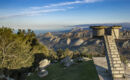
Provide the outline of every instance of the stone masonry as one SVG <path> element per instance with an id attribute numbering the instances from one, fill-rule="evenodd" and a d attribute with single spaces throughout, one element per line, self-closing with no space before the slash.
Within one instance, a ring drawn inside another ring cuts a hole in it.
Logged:
<path id="1" fill-rule="evenodd" d="M 124 68 L 122 63 L 121 62 L 120 56 L 116 45 L 114 37 L 111 35 L 105 35 L 104 37 L 106 48 L 106 56 L 108 64 L 108 69 L 112 75 L 114 80 L 116 79 L 121 80 L 119 79 L 123 80 L 120 78 L 123 78 L 125 71 L 124 73 Z"/>

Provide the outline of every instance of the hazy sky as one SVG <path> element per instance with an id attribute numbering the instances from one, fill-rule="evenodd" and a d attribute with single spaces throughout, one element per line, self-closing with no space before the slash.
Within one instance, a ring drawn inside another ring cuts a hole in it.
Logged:
<path id="1" fill-rule="evenodd" d="M 21 28 L 42 29 L 47 30 L 60 29 L 67 25 L 87 24 L 98 23 L 115 23 L 126 22 L 130 22 L 130 0 L 0 0 L 0 26 L 5 26 L 15 28 Z"/>

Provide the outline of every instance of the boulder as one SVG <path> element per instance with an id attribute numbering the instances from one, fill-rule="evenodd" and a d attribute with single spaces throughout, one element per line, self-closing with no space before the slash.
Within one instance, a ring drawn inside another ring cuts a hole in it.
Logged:
<path id="1" fill-rule="evenodd" d="M 70 45 L 71 41 L 71 39 L 69 37 L 67 40 L 67 45 Z"/>
<path id="2" fill-rule="evenodd" d="M 96 42 L 95 42 L 97 45 L 100 44 L 101 41 L 100 40 L 96 40 Z"/>
<path id="3" fill-rule="evenodd" d="M 48 75 L 48 71 L 47 71 L 45 69 L 41 70 L 39 73 L 38 71 L 38 76 L 42 78 L 43 77 L 47 76 Z"/>
<path id="4" fill-rule="evenodd" d="M 46 59 L 45 59 L 41 61 L 40 60 L 39 67 L 40 69 L 44 69 L 46 67 L 50 64 L 50 60 Z"/>
<path id="5" fill-rule="evenodd" d="M 39 69 L 38 76 L 40 77 L 44 77 L 48 75 L 48 71 L 45 70 L 45 69 L 50 63 L 51 62 L 47 59 L 43 59 L 45 60 L 41 60 L 39 64 Z"/>
<path id="6" fill-rule="evenodd" d="M 78 39 L 74 44 L 74 46 L 79 46 L 85 41 L 82 39 Z"/>
<path id="7" fill-rule="evenodd" d="M 73 59 L 72 59 L 68 56 L 66 57 L 62 60 L 61 59 L 61 63 L 63 63 L 65 67 L 69 67 L 70 66 L 74 63 Z"/>
<path id="8" fill-rule="evenodd" d="M 33 73 L 30 72 L 26 75 L 29 76 Z"/>

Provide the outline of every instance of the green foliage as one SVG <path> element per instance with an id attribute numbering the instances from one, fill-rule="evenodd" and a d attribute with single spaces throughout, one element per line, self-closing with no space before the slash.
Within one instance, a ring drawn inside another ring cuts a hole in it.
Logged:
<path id="1" fill-rule="evenodd" d="M 58 59 L 57 53 L 53 50 L 49 50 L 49 55 L 51 59 Z"/>
<path id="2" fill-rule="evenodd" d="M 64 50 L 61 49 L 57 50 L 57 53 L 58 59 L 62 59 L 68 56 L 71 58 L 74 56 L 74 52 L 70 50 L 68 48 Z"/>
<path id="3" fill-rule="evenodd" d="M 57 52 L 57 54 L 59 60 L 62 55 L 63 55 L 64 51 L 65 50 L 59 49 L 55 52 Z"/>
<path id="4" fill-rule="evenodd" d="M 81 57 L 81 55 L 79 51 L 77 50 L 76 49 L 73 53 L 73 58 L 80 57 Z"/>
<path id="5" fill-rule="evenodd" d="M 87 57 L 91 59 L 92 59 L 93 55 L 92 54 L 88 54 Z"/>
<path id="6" fill-rule="evenodd" d="M 15 69 L 19 69 L 23 67 L 28 67 L 32 66 L 32 64 L 34 61 L 34 55 L 38 53 L 42 53 L 45 57 L 49 57 L 50 55 L 49 56 L 49 51 L 46 46 L 43 45 L 39 43 L 39 42 L 36 38 L 35 33 L 33 31 L 29 30 L 26 33 L 25 30 L 23 30 L 19 29 L 17 33 L 13 33 L 13 30 L 9 28 L 2 27 L 1 29 L 0 27 L 0 68 Z"/>
<path id="7" fill-rule="evenodd" d="M 81 47 L 79 50 L 79 51 L 81 54 L 81 56 L 87 56 L 88 50 L 89 49 L 85 47 Z"/>
<path id="8" fill-rule="evenodd" d="M 71 58 L 73 57 L 73 51 L 72 51 L 67 48 L 68 49 L 65 49 L 61 57 L 62 58 L 64 58 L 68 56 Z"/>
<path id="9" fill-rule="evenodd" d="M 122 55 L 120 55 L 121 61 L 126 64 L 127 60 L 126 56 Z"/>

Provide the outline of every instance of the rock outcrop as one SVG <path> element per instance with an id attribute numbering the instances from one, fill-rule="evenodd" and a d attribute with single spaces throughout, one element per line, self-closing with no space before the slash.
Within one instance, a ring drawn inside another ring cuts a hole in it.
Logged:
<path id="1" fill-rule="evenodd" d="M 69 37 L 67 40 L 67 45 L 70 45 L 71 41 L 71 39 Z"/>
<path id="2" fill-rule="evenodd" d="M 84 44 L 84 40 L 82 39 L 78 39 L 74 44 L 74 46 L 80 46 L 83 42 Z"/>
<path id="3" fill-rule="evenodd" d="M 39 67 L 40 69 L 44 68 L 43 69 L 47 67 L 50 63 L 51 62 L 47 59 L 45 59 L 41 61 L 40 60 Z"/>
<path id="4" fill-rule="evenodd" d="M 130 41 L 128 40 L 124 42 L 122 46 L 122 48 L 129 48 L 130 46 Z"/>
<path id="5" fill-rule="evenodd" d="M 50 63 L 51 62 L 47 59 L 43 59 L 45 60 L 40 61 L 39 65 L 39 69 L 38 76 L 40 77 L 44 77 L 48 75 L 48 71 L 45 70 L 45 69 Z"/>
<path id="6" fill-rule="evenodd" d="M 94 53 L 98 54 L 96 53 L 102 54 L 103 50 L 98 49 L 101 48 L 102 49 L 103 49 L 102 46 L 104 46 L 102 41 L 100 40 L 95 39 L 91 39 L 90 34 L 91 33 L 87 30 L 73 29 L 73 30 L 69 32 L 65 32 L 61 34 L 60 32 L 60 34 L 56 33 L 57 34 L 51 33 L 50 32 L 45 34 L 44 35 L 42 38 L 40 38 L 41 43 L 42 41 L 44 45 L 45 44 L 48 48 L 53 48 L 55 50 L 60 49 L 64 49 L 69 48 L 71 50 L 78 50 L 78 52 L 80 48 L 81 49 L 83 47 L 88 48 L 88 52 L 84 52 L 90 54 L 90 53 Z M 100 48 L 98 48 L 97 47 L 98 47 Z"/>
<path id="7" fill-rule="evenodd" d="M 62 65 L 63 63 L 65 67 L 69 67 L 70 66 L 74 63 L 73 60 L 74 59 L 72 59 L 68 56 L 66 57 L 62 60 L 61 61 Z"/>

